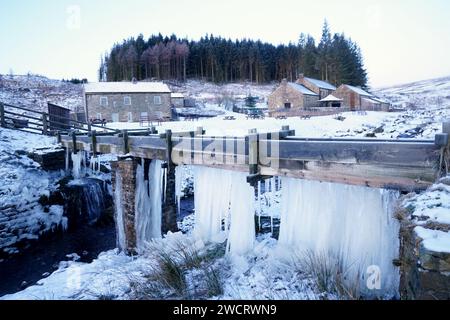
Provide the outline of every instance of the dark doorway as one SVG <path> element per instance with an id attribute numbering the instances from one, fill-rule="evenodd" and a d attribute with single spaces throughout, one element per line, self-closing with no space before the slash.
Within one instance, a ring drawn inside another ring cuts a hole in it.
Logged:
<path id="1" fill-rule="evenodd" d="M 284 105 L 286 109 L 290 109 L 291 107 L 291 103 L 285 103 Z"/>

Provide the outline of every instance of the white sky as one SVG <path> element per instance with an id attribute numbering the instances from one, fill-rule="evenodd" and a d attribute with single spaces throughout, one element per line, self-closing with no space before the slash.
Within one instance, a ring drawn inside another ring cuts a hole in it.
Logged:
<path id="1" fill-rule="evenodd" d="M 186 36 L 190 39 L 197 39 L 208 33 L 225 37 L 260 39 L 274 44 L 296 42 L 301 32 L 312 34 L 319 41 L 323 20 L 327 18 L 333 32 L 343 32 L 357 42 L 362 50 L 371 85 L 376 87 L 450 75 L 450 0 L 367 0 L 319 0 L 315 2 L 298 0 L 259 1 L 229 0 L 225 1 L 205 0 L 150 0 L 94 0 L 26 0 L 16 1 L 0 0 L 0 73 L 8 73 L 10 69 L 21 74 L 29 72 L 41 74 L 54 78 L 86 77 L 92 81 L 96 81 L 100 56 L 111 48 L 114 43 L 143 32 L 145 37 L 160 32 L 164 35 L 176 34 L 181 37 Z M 77 20 L 77 9 L 81 14 Z"/>

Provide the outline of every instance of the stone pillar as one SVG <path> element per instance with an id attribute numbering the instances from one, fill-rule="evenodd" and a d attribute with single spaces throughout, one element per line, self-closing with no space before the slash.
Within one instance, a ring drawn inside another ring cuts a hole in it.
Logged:
<path id="1" fill-rule="evenodd" d="M 177 219 L 177 212 L 176 191 L 175 174 L 175 170 L 176 166 L 168 164 L 167 167 L 167 173 L 166 178 L 167 180 L 165 186 L 167 188 L 163 191 L 165 195 L 162 210 L 162 233 L 165 234 L 169 231 L 174 232 L 178 232 Z"/>
<path id="2" fill-rule="evenodd" d="M 135 212 L 135 201 L 136 175 L 137 163 L 134 158 L 127 158 L 112 162 L 111 161 L 112 175 L 112 183 L 114 195 L 116 193 L 118 186 L 121 187 L 120 194 L 120 201 L 115 201 L 115 214 L 114 216 L 116 225 L 116 229 L 123 228 L 125 236 L 125 243 L 124 245 L 118 242 L 119 249 L 124 251 L 128 254 L 135 254 L 136 250 Z M 119 225 L 118 212 L 122 211 L 123 225 Z M 116 182 L 116 173 L 121 179 L 121 183 Z M 120 208 L 116 207 L 120 204 Z"/>
<path id="3" fill-rule="evenodd" d="M 166 130 L 165 137 L 167 146 L 166 157 L 167 161 L 166 168 L 166 181 L 164 193 L 164 200 L 162 210 L 162 233 L 165 234 L 169 231 L 174 232 L 178 232 L 177 219 L 177 213 L 176 190 L 176 184 L 175 180 L 176 172 L 176 166 L 172 160 L 172 149 L 173 145 L 172 140 L 172 134 L 171 130 Z"/>

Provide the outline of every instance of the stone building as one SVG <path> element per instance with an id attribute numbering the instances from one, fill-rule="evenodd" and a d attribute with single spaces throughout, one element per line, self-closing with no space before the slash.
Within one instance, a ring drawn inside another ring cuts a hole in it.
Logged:
<path id="1" fill-rule="evenodd" d="M 185 106 L 185 98 L 183 94 L 181 93 L 173 93 L 172 92 L 171 97 L 172 106 L 176 108 L 184 108 Z"/>
<path id="2" fill-rule="evenodd" d="M 143 119 L 164 121 L 168 121 L 172 119 L 171 104 L 171 91 L 167 85 L 159 82 L 102 82 L 98 83 L 89 83 L 84 86 L 85 109 L 86 119 L 91 120 L 96 119 L 105 120 L 108 122 L 138 122 Z"/>
<path id="3" fill-rule="evenodd" d="M 310 108 L 317 107 L 319 104 L 319 95 L 302 85 L 297 83 L 289 82 L 285 79 L 283 79 L 279 87 L 274 92 L 269 95 L 268 100 L 269 114 L 272 116 L 284 115 L 289 116 L 295 116 L 301 111 Z"/>
<path id="4" fill-rule="evenodd" d="M 342 105 L 349 108 L 353 111 L 358 110 L 388 111 L 390 106 L 389 103 L 358 87 L 351 86 L 346 84 L 342 84 L 333 94 L 334 96 L 343 100 Z"/>
<path id="5" fill-rule="evenodd" d="M 332 94 L 336 89 L 336 87 L 325 81 L 320 80 L 306 77 L 302 74 L 301 73 L 296 83 L 300 84 L 307 88 L 313 92 L 319 95 L 319 100 L 321 100 Z"/>

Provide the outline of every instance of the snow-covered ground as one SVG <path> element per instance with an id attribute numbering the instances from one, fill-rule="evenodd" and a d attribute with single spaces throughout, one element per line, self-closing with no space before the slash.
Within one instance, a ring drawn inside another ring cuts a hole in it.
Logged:
<path id="1" fill-rule="evenodd" d="M 49 196 L 51 191 L 55 189 L 57 180 L 62 176 L 60 172 L 50 173 L 40 170 L 40 165 L 29 158 L 26 153 L 38 148 L 58 148 L 55 139 L 6 129 L 0 129 L 0 249 L 10 253 L 17 251 L 14 245 L 24 239 L 37 239 L 39 235 L 64 223 L 62 206 L 51 206 L 47 208 L 38 203 L 41 196 Z"/>
<path id="2" fill-rule="evenodd" d="M 103 253 L 93 262 L 89 264 L 74 261 L 61 263 L 59 270 L 37 284 L 15 294 L 2 297 L 2 299 L 122 299 L 192 297 L 220 299 L 314 299 L 343 297 L 335 292 L 327 295 L 311 271 L 302 263 L 304 257 L 279 244 L 267 235 L 258 236 L 254 249 L 242 256 L 225 255 L 221 244 L 204 244 L 191 233 L 195 220 L 193 216 L 188 216 L 181 225 L 184 233 L 169 234 L 163 239 L 154 240 L 145 254 L 135 257 L 128 257 L 114 250 Z M 450 78 L 421 82 L 393 88 L 380 89 L 375 93 L 394 102 L 395 106 L 412 108 L 403 112 L 389 113 L 378 112 L 356 113 L 343 113 L 340 121 L 332 116 L 320 117 L 304 120 L 297 118 L 285 119 L 247 120 L 244 115 L 224 111 L 225 115 L 233 115 L 238 119 L 233 121 L 223 120 L 223 116 L 192 122 L 164 122 L 157 130 L 188 131 L 202 125 L 208 135 L 227 135 L 242 136 L 255 127 L 260 132 L 278 131 L 285 124 L 296 130 L 296 135 L 306 137 L 356 137 L 375 136 L 379 138 L 390 138 L 409 137 L 415 139 L 433 139 L 435 133 L 440 132 L 442 120 L 450 119 Z M 425 193 L 411 197 L 401 205 L 407 207 L 413 204 L 417 221 L 449 223 L 450 209 L 448 205 L 450 191 L 446 185 L 436 184 Z M 183 92 L 212 104 L 218 95 L 226 95 L 227 90 L 236 96 L 256 95 L 264 97 L 272 91 L 273 86 L 253 87 L 242 85 L 230 85 L 223 87 L 190 81 Z M 175 257 L 175 263 L 185 275 L 186 287 L 184 293 L 176 291 L 177 286 L 162 283 L 161 264 L 167 254 Z M 416 230 L 432 248 L 450 252 L 449 232 L 433 231 L 420 227 Z M 141 128 L 139 124 L 115 123 L 110 127 L 124 129 Z M 189 256 L 199 257 L 197 262 L 183 256 L 179 245 L 184 243 L 184 250 L 193 250 Z M 213 290 L 217 281 L 221 283 L 220 290 Z"/>
<path id="3" fill-rule="evenodd" d="M 202 102 L 207 102 L 220 104 L 227 99 L 243 99 L 250 95 L 255 96 L 261 99 L 266 99 L 270 93 L 272 93 L 278 84 L 274 83 L 272 84 L 258 85 L 250 83 L 233 83 L 220 85 L 208 82 L 204 82 L 195 80 L 188 80 L 186 83 L 180 86 L 170 86 L 172 91 L 183 93 L 186 97 L 190 97 Z"/>
<path id="4" fill-rule="evenodd" d="M 0 75 L 0 102 L 32 109 L 38 111 L 46 111 L 48 102 L 70 109 L 74 112 L 82 111 L 83 102 L 82 97 L 82 86 L 51 79 L 42 76 L 34 75 Z"/>

